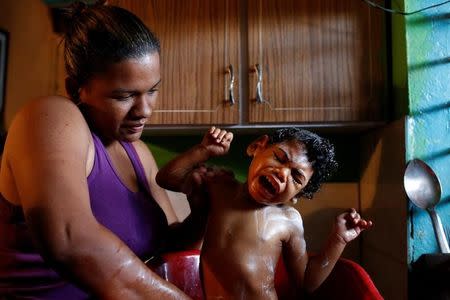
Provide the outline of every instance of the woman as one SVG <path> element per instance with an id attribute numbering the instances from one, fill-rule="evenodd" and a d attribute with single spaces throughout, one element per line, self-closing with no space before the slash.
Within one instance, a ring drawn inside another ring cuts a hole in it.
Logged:
<path id="1" fill-rule="evenodd" d="M 140 139 L 144 126 L 151 114 L 157 98 L 160 81 L 159 41 L 136 16 L 121 8 L 99 4 L 88 6 L 77 2 L 67 10 L 68 21 L 64 38 L 67 91 L 71 99 L 55 96 L 30 101 L 16 116 L 10 127 L 3 156 L 0 180 L 0 299 L 83 299 L 91 297 L 105 299 L 187 299 L 186 295 L 148 269 L 142 260 L 158 253 L 163 247 L 163 241 L 173 241 L 202 231 L 205 217 L 201 209 L 192 208 L 192 214 L 179 227 L 169 226 L 176 218 L 165 191 L 154 182 L 157 167 L 150 151 Z"/>

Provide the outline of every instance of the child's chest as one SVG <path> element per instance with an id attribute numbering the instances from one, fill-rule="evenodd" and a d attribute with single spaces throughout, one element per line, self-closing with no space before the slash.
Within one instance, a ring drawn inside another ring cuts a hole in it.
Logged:
<path id="1" fill-rule="evenodd" d="M 293 220 L 288 217 L 280 210 L 276 207 L 266 207 L 259 209 L 253 209 L 230 206 L 224 209 L 219 209 L 211 212 L 210 218 L 208 224 L 208 232 L 207 238 L 216 240 L 221 248 L 231 249 L 244 247 L 253 251 L 258 251 L 262 249 L 269 251 L 279 251 L 283 241 L 288 239 L 294 227 Z"/>

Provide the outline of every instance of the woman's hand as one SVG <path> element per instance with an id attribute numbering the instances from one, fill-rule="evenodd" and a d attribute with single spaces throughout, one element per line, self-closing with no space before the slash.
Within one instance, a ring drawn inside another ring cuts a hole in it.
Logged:
<path id="1" fill-rule="evenodd" d="M 336 234 L 339 240 L 345 244 L 353 240 L 358 237 L 361 232 L 372 227 L 373 224 L 372 221 L 363 219 L 357 211 L 352 207 L 350 210 L 337 216 L 336 221 L 334 228 Z"/>
<path id="2" fill-rule="evenodd" d="M 227 154 L 229 150 L 231 142 L 233 138 L 233 133 L 227 131 L 213 126 L 204 136 L 201 144 L 208 152 L 211 157 L 221 156 Z"/>
<path id="3" fill-rule="evenodd" d="M 204 185 L 209 182 L 229 180 L 234 180 L 234 174 L 232 171 L 222 168 L 214 166 L 207 166 L 204 164 L 200 164 L 197 168 L 193 169 L 184 183 L 181 192 L 187 195 L 191 195 L 194 190 L 204 189 Z"/>

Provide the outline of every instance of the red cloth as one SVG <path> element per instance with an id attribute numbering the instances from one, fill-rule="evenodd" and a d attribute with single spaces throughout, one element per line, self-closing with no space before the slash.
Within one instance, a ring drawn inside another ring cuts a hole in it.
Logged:
<path id="1" fill-rule="evenodd" d="M 339 259 L 330 275 L 314 294 L 307 297 L 309 299 L 318 299 L 373 300 L 381 300 L 383 298 L 375 286 L 367 272 L 358 264 L 348 259 Z M 199 266 L 199 250 L 191 250 L 166 254 L 159 260 L 152 261 L 147 264 L 157 273 L 163 278 L 171 282 L 182 290 L 194 299 L 199 300 L 203 299 L 201 285 Z M 275 284 L 278 296 L 280 300 L 287 299 L 292 299 L 288 277 L 283 263 L 281 260 L 277 267 L 275 279 Z"/>

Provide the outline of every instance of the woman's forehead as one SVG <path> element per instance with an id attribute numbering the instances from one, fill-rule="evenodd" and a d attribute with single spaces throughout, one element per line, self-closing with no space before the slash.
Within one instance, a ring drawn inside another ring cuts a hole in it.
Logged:
<path id="1" fill-rule="evenodd" d="M 137 58 L 131 58 L 112 64 L 103 72 L 95 75 L 92 79 L 94 81 L 102 82 L 109 87 L 119 87 L 123 86 L 136 87 L 148 88 L 156 83 L 160 81 L 160 72 L 159 55 L 156 51 L 154 54 L 150 54 Z"/>

